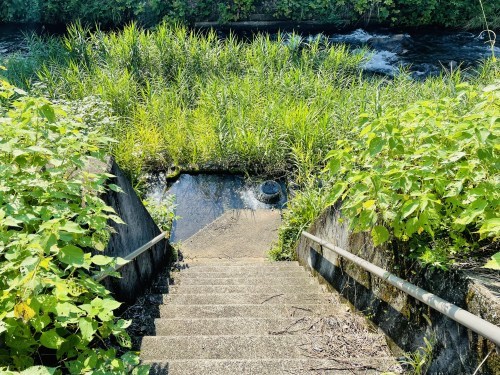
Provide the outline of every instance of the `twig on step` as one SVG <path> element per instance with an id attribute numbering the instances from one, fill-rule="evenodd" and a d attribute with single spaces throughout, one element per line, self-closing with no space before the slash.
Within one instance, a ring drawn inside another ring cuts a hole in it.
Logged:
<path id="1" fill-rule="evenodd" d="M 284 329 L 280 331 L 269 331 L 268 334 L 272 335 L 276 335 L 288 333 L 290 329 L 298 323 L 305 320 L 305 318 L 304 317 L 297 320 L 292 323 L 287 327 Z"/>
<path id="2" fill-rule="evenodd" d="M 263 301 L 261 302 L 259 303 L 261 304 L 265 304 L 263 303 L 267 302 L 272 299 L 277 297 L 282 296 L 285 294 L 283 293 L 279 294 L 277 294 L 269 297 Z"/>

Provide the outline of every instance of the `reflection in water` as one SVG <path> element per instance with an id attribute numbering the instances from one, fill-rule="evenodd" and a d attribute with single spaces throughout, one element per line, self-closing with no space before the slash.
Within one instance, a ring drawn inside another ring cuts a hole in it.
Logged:
<path id="1" fill-rule="evenodd" d="M 151 183 L 148 190 L 148 196 L 159 202 L 164 194 L 174 194 L 176 198 L 176 209 L 175 213 L 179 218 L 173 222 L 171 237 L 171 242 L 177 242 L 185 240 L 213 221 L 227 211 L 234 209 L 261 209 L 282 208 L 286 203 L 286 189 L 283 183 L 281 197 L 279 202 L 273 205 L 268 205 L 257 200 L 256 193 L 258 183 L 249 181 L 240 176 L 205 174 L 195 175 L 183 174 L 167 191 L 165 182 L 159 179 Z"/>

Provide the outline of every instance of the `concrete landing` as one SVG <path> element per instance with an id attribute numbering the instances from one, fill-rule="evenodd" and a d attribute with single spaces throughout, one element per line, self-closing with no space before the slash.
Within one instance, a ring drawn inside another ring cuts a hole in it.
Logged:
<path id="1" fill-rule="evenodd" d="M 277 231 L 281 222 L 281 216 L 278 210 L 234 210 L 225 213 L 200 231 L 181 244 L 181 250 L 185 261 L 195 264 L 200 261 L 228 260 L 237 258 L 241 261 L 250 262 L 264 260 L 273 243 L 277 238 Z"/>

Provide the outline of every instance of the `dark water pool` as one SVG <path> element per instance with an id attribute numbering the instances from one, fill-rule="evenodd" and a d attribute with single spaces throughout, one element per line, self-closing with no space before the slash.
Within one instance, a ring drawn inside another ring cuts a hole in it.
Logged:
<path id="1" fill-rule="evenodd" d="M 176 208 L 175 213 L 179 218 L 174 221 L 171 234 L 171 242 L 177 242 L 185 240 L 216 219 L 227 211 L 235 209 L 264 209 L 283 208 L 286 203 L 286 186 L 281 182 L 281 198 L 276 204 L 265 204 L 256 199 L 257 187 L 261 181 L 246 179 L 241 176 L 233 175 L 199 174 L 197 175 L 181 174 L 178 180 L 169 187 L 161 175 L 151 178 L 147 195 L 160 205 L 164 195 L 175 194 Z"/>

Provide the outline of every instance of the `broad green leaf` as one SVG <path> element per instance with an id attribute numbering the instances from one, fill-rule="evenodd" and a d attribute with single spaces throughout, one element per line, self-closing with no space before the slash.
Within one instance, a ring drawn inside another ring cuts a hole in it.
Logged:
<path id="1" fill-rule="evenodd" d="M 330 204 L 335 204 L 340 198 L 344 192 L 347 186 L 347 184 L 343 183 L 336 183 L 332 188 L 330 192 L 329 199 Z"/>
<path id="2" fill-rule="evenodd" d="M 97 330 L 98 325 L 96 321 L 90 318 L 80 318 L 78 321 L 79 326 L 83 339 L 88 341 L 90 342 L 93 338 L 93 336 Z"/>
<path id="3" fill-rule="evenodd" d="M 485 220 L 480 228 L 478 232 L 481 236 L 482 238 L 490 236 L 500 237 L 500 218 L 492 218 L 494 219 Z"/>
<path id="4" fill-rule="evenodd" d="M 368 200 L 364 202 L 363 203 L 363 208 L 368 209 L 374 209 L 375 207 L 376 200 Z"/>
<path id="5" fill-rule="evenodd" d="M 61 249 L 58 255 L 59 259 L 64 263 L 74 267 L 81 267 L 85 265 L 85 259 L 83 250 L 73 245 L 67 245 Z"/>
<path id="6" fill-rule="evenodd" d="M 132 371 L 132 375 L 148 375 L 150 372 L 150 365 L 142 365 L 135 367 Z"/>
<path id="7" fill-rule="evenodd" d="M 482 267 L 491 269 L 500 270 L 500 252 L 497 252 L 497 253 L 493 255 L 489 261 Z"/>
<path id="8" fill-rule="evenodd" d="M 72 233 L 78 234 L 85 233 L 85 230 L 82 229 L 79 224 L 76 223 L 71 221 L 66 221 L 64 224 L 59 227 L 60 230 Z"/>
<path id="9" fill-rule="evenodd" d="M 21 372 L 20 371 L 20 375 L 54 375 L 57 369 L 55 368 L 51 368 L 43 366 L 33 366 Z"/>
<path id="10" fill-rule="evenodd" d="M 16 318 L 20 318 L 25 322 L 27 322 L 33 318 L 36 314 L 34 310 L 25 302 L 19 302 L 14 308 L 14 315 Z"/>
<path id="11" fill-rule="evenodd" d="M 456 224 L 461 225 L 466 225 L 474 221 L 477 217 L 483 213 L 488 204 L 487 200 L 479 199 L 470 204 L 470 205 L 467 209 L 463 211 L 460 215 L 455 221 Z"/>
<path id="12" fill-rule="evenodd" d="M 369 152 L 371 156 L 374 156 L 381 152 L 386 142 L 385 140 L 379 137 L 374 137 L 376 138 L 371 139 L 369 143 Z"/>
<path id="13" fill-rule="evenodd" d="M 329 161 L 329 167 L 330 173 L 332 176 L 337 174 L 337 173 L 340 169 L 341 164 L 339 159 L 335 158 L 334 158 Z"/>
<path id="14" fill-rule="evenodd" d="M 77 315 L 82 313 L 82 310 L 72 302 L 59 302 L 55 307 L 56 312 L 58 316 L 67 317 L 71 316 L 73 314 L 77 314 Z"/>
<path id="15" fill-rule="evenodd" d="M 123 192 L 123 191 L 118 185 L 114 184 L 108 184 L 108 188 L 112 190 L 112 191 L 119 192 Z"/>
<path id="16" fill-rule="evenodd" d="M 466 156 L 466 153 L 464 152 L 456 152 L 452 154 L 451 154 L 446 161 L 446 162 L 451 163 L 457 162 L 459 160 L 465 156 Z"/>
<path id="17" fill-rule="evenodd" d="M 15 227 L 19 228 L 22 221 L 12 218 L 14 217 L 9 216 L 4 219 L 0 221 L 0 223 L 4 226 L 11 227 Z"/>
<path id="18" fill-rule="evenodd" d="M 387 241 L 390 237 L 389 231 L 388 231 L 386 227 L 382 226 L 376 226 L 372 229 L 371 233 L 375 247 Z"/>
<path id="19" fill-rule="evenodd" d="M 401 215 L 402 219 L 405 219 L 406 218 L 414 212 L 419 206 L 419 202 L 414 200 L 410 200 L 406 202 L 405 202 L 402 207 L 401 210 Z"/>
<path id="20" fill-rule="evenodd" d="M 131 339 L 127 332 L 125 331 L 124 331 L 120 334 L 115 336 L 119 344 L 123 347 L 127 348 L 131 348 L 132 344 Z"/>
<path id="21" fill-rule="evenodd" d="M 44 346 L 51 349 L 58 349 L 62 344 L 65 340 L 59 335 L 57 333 L 55 329 L 54 329 L 47 331 L 43 332 L 40 338 L 40 343 Z"/>
<path id="22" fill-rule="evenodd" d="M 39 110 L 42 115 L 47 118 L 48 121 L 52 123 L 55 122 L 56 118 L 55 113 L 53 108 L 50 104 L 46 104 L 42 106 Z"/>
<path id="23" fill-rule="evenodd" d="M 100 266 L 106 265 L 112 262 L 114 258 L 110 257 L 101 255 L 96 255 L 91 258 L 92 263 L 93 263 Z"/>
<path id="24" fill-rule="evenodd" d="M 110 310 L 114 310 L 121 306 L 122 303 L 119 302 L 113 299 L 112 299 L 106 298 L 108 299 L 104 299 L 103 302 L 102 306 L 106 309 Z"/>
<path id="25" fill-rule="evenodd" d="M 40 153 L 49 155 L 53 155 L 53 152 L 49 149 L 44 147 L 38 146 L 31 146 L 26 149 L 33 152 Z"/>

